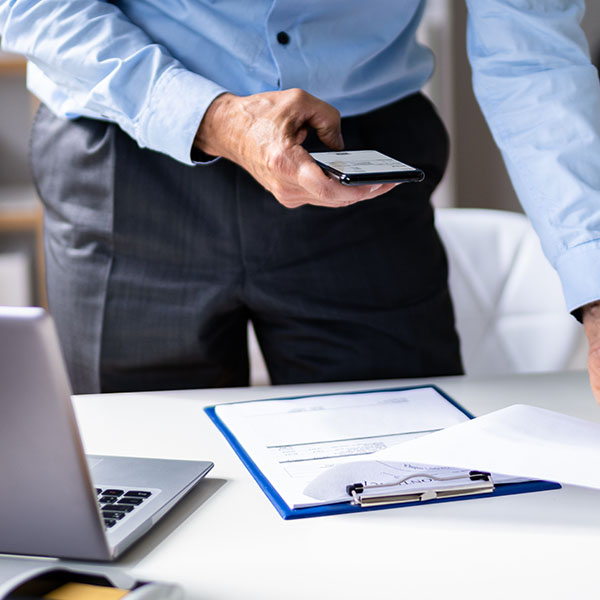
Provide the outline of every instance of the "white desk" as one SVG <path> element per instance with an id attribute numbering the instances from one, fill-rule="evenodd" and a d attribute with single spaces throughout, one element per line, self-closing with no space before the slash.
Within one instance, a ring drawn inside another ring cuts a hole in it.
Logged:
<path id="1" fill-rule="evenodd" d="M 189 598 L 239 600 L 343 599 L 432 598 L 571 598 L 583 593 L 600 594 L 600 493 L 573 488 L 497 498 L 481 499 L 293 521 L 282 520 L 202 409 L 205 405 L 236 400 L 342 390 L 379 388 L 410 384 L 406 380 L 387 382 L 82 396 L 74 400 L 87 452 L 99 453 L 212 460 L 216 464 L 209 477 L 148 535 L 121 559 L 118 564 L 140 578 L 171 580 L 183 585 Z M 444 378 L 428 380 L 439 385 L 476 416 L 520 401 L 600 422 L 600 411 L 590 393 L 585 372 L 563 374 L 522 376 L 499 379 Z"/>

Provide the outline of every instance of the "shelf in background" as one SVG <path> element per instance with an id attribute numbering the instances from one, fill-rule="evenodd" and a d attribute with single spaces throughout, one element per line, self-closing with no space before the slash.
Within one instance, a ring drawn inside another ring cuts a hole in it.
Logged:
<path id="1" fill-rule="evenodd" d="M 0 76 L 5 75 L 24 75 L 26 71 L 26 66 L 27 62 L 25 58 L 18 55 L 0 51 Z"/>
<path id="2" fill-rule="evenodd" d="M 34 229 L 41 226 L 41 222 L 43 214 L 42 206 L 38 198 L 34 188 L 30 185 L 16 185 L 4 186 L 0 185 L 0 231 L 9 231 Z"/>
<path id="3" fill-rule="evenodd" d="M 0 236 L 11 235 L 32 235 L 34 240 L 34 251 L 33 262 L 35 269 L 35 274 L 37 303 L 43 306 L 47 306 L 45 287 L 43 237 L 43 207 L 32 184 L 0 186 Z"/>

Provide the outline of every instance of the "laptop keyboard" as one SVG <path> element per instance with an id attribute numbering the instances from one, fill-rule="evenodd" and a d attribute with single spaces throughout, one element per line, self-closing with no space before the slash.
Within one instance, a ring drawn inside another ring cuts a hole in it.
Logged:
<path id="1" fill-rule="evenodd" d="M 152 492 L 148 490 L 132 489 L 102 488 L 96 488 L 97 496 L 104 522 L 105 527 L 108 529 L 113 527 L 134 511 L 138 507 L 142 505 L 152 496 Z"/>

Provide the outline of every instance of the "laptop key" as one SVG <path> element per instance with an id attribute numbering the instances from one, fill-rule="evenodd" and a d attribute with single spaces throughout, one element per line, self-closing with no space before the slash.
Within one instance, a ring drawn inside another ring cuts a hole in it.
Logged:
<path id="1" fill-rule="evenodd" d="M 128 497 L 147 498 L 151 496 L 153 492 L 145 491 L 140 491 L 130 490 L 125 493 L 125 496 Z"/>
<path id="2" fill-rule="evenodd" d="M 114 496 L 119 497 L 117 496 L 122 496 L 124 492 L 123 490 L 115 489 L 105 489 L 103 493 L 104 496 Z"/>
<path id="3" fill-rule="evenodd" d="M 104 510 L 102 510 L 102 514 L 105 519 L 114 519 L 119 520 L 125 517 L 126 513 L 122 511 Z"/>
<path id="4" fill-rule="evenodd" d="M 119 505 L 120 504 L 140 505 L 144 500 L 143 498 L 131 497 L 125 496 L 116 501 Z"/>
<path id="5" fill-rule="evenodd" d="M 102 504 L 109 504 L 117 502 L 118 497 L 110 496 L 104 496 L 100 497 L 99 502 Z"/>
<path id="6" fill-rule="evenodd" d="M 104 521 L 105 526 L 108 528 L 113 527 L 117 522 L 117 520 L 115 519 L 111 519 L 105 518 Z"/>
<path id="7" fill-rule="evenodd" d="M 110 505 L 109 510 L 113 511 L 126 512 L 126 513 L 130 512 L 135 508 L 133 505 L 125 504 L 114 503 Z"/>

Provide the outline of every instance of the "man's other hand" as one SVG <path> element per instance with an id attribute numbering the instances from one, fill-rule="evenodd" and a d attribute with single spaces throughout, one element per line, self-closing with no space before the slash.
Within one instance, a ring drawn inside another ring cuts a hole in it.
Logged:
<path id="1" fill-rule="evenodd" d="M 591 387 L 597 402 L 600 403 L 600 301 L 585 305 L 582 310 L 584 327 L 588 340 L 589 345 L 588 358 L 588 369 Z"/>
<path id="2" fill-rule="evenodd" d="M 306 138 L 309 127 L 315 129 L 322 142 L 334 151 L 343 149 L 339 112 L 334 107 L 299 89 L 293 89 L 284 91 L 266 92 L 244 97 L 226 93 L 215 99 L 206 112 L 196 136 L 194 145 L 205 153 L 215 156 L 223 156 L 244 168 L 284 206 L 293 208 L 306 204 L 334 207 L 342 207 L 383 194 L 392 189 L 395 184 L 372 185 L 348 187 L 328 177 L 315 162 L 301 145 Z"/>

